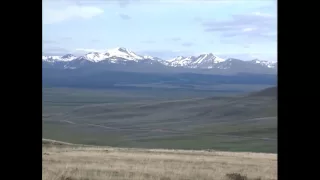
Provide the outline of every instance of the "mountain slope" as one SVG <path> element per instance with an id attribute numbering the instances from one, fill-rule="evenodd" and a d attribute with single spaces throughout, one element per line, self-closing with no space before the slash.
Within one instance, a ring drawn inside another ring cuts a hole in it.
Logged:
<path id="1" fill-rule="evenodd" d="M 278 94 L 276 93 L 278 92 L 277 85 L 276 87 L 272 87 L 264 89 L 260 91 L 252 93 L 251 96 L 258 96 L 273 97 L 277 97 Z"/>

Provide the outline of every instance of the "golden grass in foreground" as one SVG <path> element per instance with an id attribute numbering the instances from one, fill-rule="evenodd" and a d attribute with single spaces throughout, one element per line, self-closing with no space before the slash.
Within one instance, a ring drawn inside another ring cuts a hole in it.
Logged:
<path id="1" fill-rule="evenodd" d="M 228 179 L 227 174 L 238 173 L 246 177 L 250 180 L 262 179 L 263 180 L 270 180 L 277 179 L 277 156 L 274 154 L 250 153 L 217 152 L 173 150 L 154 150 L 132 149 L 71 146 L 54 146 L 43 146 L 43 167 L 42 172 L 43 180 L 107 180 L 111 179 L 118 180 L 194 180 L 219 180 Z M 229 179 L 238 180 L 245 180 L 245 178 L 238 177 L 238 179 L 233 175 L 229 175 Z"/>

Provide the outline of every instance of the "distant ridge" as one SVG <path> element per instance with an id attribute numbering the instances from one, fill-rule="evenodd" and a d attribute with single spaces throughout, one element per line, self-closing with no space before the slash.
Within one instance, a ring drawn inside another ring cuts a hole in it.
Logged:
<path id="1" fill-rule="evenodd" d="M 275 87 L 273 87 L 267 88 L 257 92 L 251 93 L 250 96 L 262 96 L 273 97 L 277 97 L 277 92 L 278 90 L 276 85 Z"/>
<path id="2" fill-rule="evenodd" d="M 116 47 L 118 48 L 108 49 L 102 52 L 88 52 L 87 54 L 80 56 L 76 56 L 71 54 L 67 54 L 62 56 L 42 56 L 42 63 L 43 67 L 50 68 L 66 69 L 70 70 L 88 68 L 93 69 L 91 68 L 120 69 L 127 69 L 134 70 L 139 72 L 142 69 L 146 69 L 154 71 L 162 70 L 175 71 L 189 71 L 206 70 L 210 72 L 221 73 L 239 73 L 243 72 L 252 73 L 258 73 L 277 74 L 277 61 L 256 60 L 246 61 L 232 58 L 224 59 L 217 56 L 212 53 L 206 53 L 187 57 L 183 56 L 179 56 L 172 59 L 163 59 L 146 55 L 141 55 L 123 47 Z"/>

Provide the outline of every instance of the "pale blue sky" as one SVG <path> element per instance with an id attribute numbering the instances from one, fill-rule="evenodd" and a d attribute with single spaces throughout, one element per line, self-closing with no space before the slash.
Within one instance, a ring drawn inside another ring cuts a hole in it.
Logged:
<path id="1" fill-rule="evenodd" d="M 188 56 L 211 52 L 222 57 L 232 57 L 247 60 L 257 58 L 265 60 L 277 60 L 277 6 L 275 0 L 226 0 L 222 1 L 214 0 L 201 1 L 197 0 L 126 0 L 110 1 L 90 0 L 43 0 L 43 53 L 47 55 L 62 55 L 68 53 L 80 55 L 90 51 L 102 51 L 110 48 L 125 47 L 139 54 L 156 56 L 165 59 L 180 55 Z"/>

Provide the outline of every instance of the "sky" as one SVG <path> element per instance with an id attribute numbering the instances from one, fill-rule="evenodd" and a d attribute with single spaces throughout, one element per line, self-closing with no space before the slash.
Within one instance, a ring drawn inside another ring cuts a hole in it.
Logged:
<path id="1" fill-rule="evenodd" d="M 89 52 L 100 52 L 111 48 L 122 47 L 126 48 L 141 55 L 148 55 L 168 59 L 179 56 L 199 55 L 203 53 L 212 53 L 223 58 L 238 58 L 244 60 L 258 59 L 272 61 L 277 61 L 277 0 L 151 0 L 43 0 L 43 55 L 64 55 L 68 53 L 76 55 L 82 55 Z"/>

